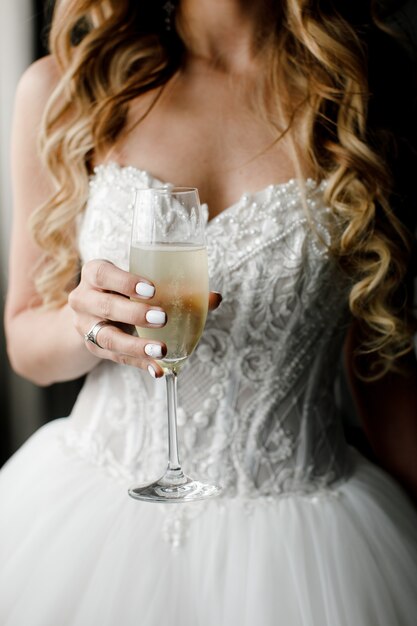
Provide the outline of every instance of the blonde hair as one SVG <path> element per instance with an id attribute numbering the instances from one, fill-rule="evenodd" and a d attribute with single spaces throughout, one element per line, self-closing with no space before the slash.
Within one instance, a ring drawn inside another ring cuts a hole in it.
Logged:
<path id="1" fill-rule="evenodd" d="M 412 329 L 406 306 L 395 302 L 397 290 L 405 278 L 410 237 L 390 208 L 390 176 L 384 158 L 371 147 L 367 134 L 367 108 L 370 95 L 367 81 L 365 47 L 352 26 L 328 1 L 326 13 L 312 0 L 281 0 L 273 9 L 278 27 L 270 35 L 265 50 L 267 69 L 265 111 L 274 125 L 274 108 L 285 113 L 289 130 L 297 125 L 304 157 L 317 181 L 328 179 L 324 198 L 344 226 L 332 249 L 351 281 L 349 308 L 365 330 L 362 350 L 379 355 L 377 377 L 392 367 L 396 358 L 412 348 Z M 37 287 L 46 305 L 58 306 L 66 301 L 68 289 L 78 275 L 79 263 L 75 241 L 75 220 L 86 204 L 91 159 L 94 152 L 115 141 L 125 127 L 128 105 L 131 99 L 166 83 L 182 64 L 184 44 L 176 29 L 166 30 L 163 2 L 156 0 L 152 3 L 136 0 L 63 0 L 56 5 L 50 37 L 51 50 L 61 70 L 62 77 L 49 102 L 44 118 L 42 138 L 42 153 L 56 186 L 56 194 L 33 213 L 32 226 L 36 240 L 46 253 L 37 277 Z"/>

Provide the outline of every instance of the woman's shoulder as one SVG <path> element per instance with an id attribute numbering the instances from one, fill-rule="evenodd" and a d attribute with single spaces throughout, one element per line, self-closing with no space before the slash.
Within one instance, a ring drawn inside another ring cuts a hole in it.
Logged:
<path id="1" fill-rule="evenodd" d="M 61 74 L 57 63 L 55 59 L 52 55 L 47 55 L 37 60 L 27 67 L 21 76 L 17 88 L 17 98 L 21 98 L 30 103 L 32 108 L 38 104 L 44 104 L 54 90 L 60 80 Z"/>

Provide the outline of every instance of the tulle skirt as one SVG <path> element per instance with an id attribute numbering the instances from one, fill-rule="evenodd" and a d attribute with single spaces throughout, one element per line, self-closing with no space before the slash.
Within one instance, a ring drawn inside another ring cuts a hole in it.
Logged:
<path id="1" fill-rule="evenodd" d="M 57 420 L 40 429 L 8 462 L 0 472 L 0 625 L 10 626 L 254 626 L 417 626 L 417 515 L 411 503 L 396 482 L 352 450 L 355 468 L 352 477 L 336 488 L 309 496 L 293 495 L 272 500 L 215 499 L 207 502 L 164 505 L 138 502 L 130 498 L 125 487 L 101 470 L 63 449 L 59 442 L 66 420 Z"/>

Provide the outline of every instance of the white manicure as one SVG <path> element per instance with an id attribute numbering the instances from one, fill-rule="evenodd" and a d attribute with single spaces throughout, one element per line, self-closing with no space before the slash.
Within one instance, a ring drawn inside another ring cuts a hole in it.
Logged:
<path id="1" fill-rule="evenodd" d="M 147 369 L 149 374 L 154 378 L 156 378 L 156 372 L 152 365 L 148 365 L 148 367 Z"/>
<path id="2" fill-rule="evenodd" d="M 135 290 L 137 294 L 143 297 L 149 298 L 154 296 L 155 292 L 155 288 L 151 285 L 147 283 L 141 282 L 140 282 L 136 284 Z"/>
<path id="3" fill-rule="evenodd" d="M 160 345 L 154 344 L 146 344 L 144 350 L 147 355 L 153 358 L 161 358 L 162 356 L 162 349 Z"/>
<path id="4" fill-rule="evenodd" d="M 164 324 L 166 321 L 166 316 L 165 312 L 159 310 L 155 310 L 151 309 L 152 310 L 148 310 L 145 317 L 147 322 L 151 324 L 160 325 Z"/>

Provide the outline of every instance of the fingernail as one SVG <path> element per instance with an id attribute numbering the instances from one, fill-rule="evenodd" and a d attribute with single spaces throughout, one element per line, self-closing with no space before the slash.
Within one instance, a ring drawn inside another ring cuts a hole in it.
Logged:
<path id="1" fill-rule="evenodd" d="M 144 348 L 144 350 L 147 355 L 152 358 L 161 358 L 162 356 L 162 348 L 160 345 L 154 344 L 146 344 Z"/>
<path id="2" fill-rule="evenodd" d="M 151 365 L 150 366 L 149 364 L 147 369 L 149 374 L 154 378 L 156 378 L 157 377 L 155 368 Z"/>
<path id="3" fill-rule="evenodd" d="M 145 318 L 148 323 L 156 325 L 160 325 L 165 324 L 166 320 L 166 315 L 164 311 L 156 310 L 151 309 L 147 311 Z"/>
<path id="4" fill-rule="evenodd" d="M 141 282 L 140 282 L 136 284 L 135 289 L 136 293 L 142 297 L 149 298 L 153 297 L 155 293 L 155 289 L 154 286 L 147 283 Z"/>

